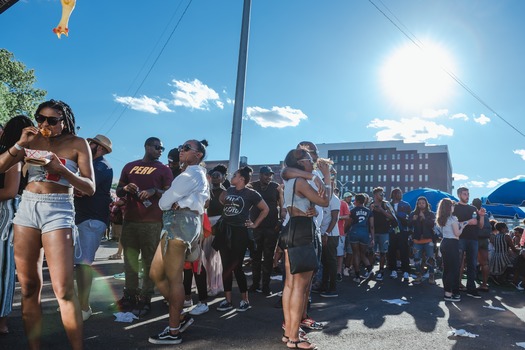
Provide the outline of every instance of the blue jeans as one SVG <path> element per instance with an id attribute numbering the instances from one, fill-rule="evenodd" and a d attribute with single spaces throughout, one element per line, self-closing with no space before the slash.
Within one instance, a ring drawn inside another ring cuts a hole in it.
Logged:
<path id="1" fill-rule="evenodd" d="M 425 253 L 426 264 L 429 269 L 429 273 L 434 273 L 435 260 L 434 255 L 434 242 L 429 242 L 422 244 L 413 243 L 414 261 L 415 267 L 417 272 L 420 273 L 422 272 L 422 253 Z"/>
<path id="2" fill-rule="evenodd" d="M 463 253 L 466 253 L 465 261 L 467 270 L 467 291 L 476 291 L 475 277 L 476 278 L 477 259 L 478 251 L 478 240 L 459 239 L 460 264 L 463 258 Z M 462 271 L 460 271 L 460 279 L 461 277 Z"/>

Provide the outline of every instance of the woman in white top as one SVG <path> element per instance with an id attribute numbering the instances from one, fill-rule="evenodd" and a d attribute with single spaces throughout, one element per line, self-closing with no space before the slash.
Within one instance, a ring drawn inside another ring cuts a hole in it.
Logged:
<path id="1" fill-rule="evenodd" d="M 189 140 L 179 147 L 181 168 L 185 168 L 183 172 L 173 180 L 171 187 L 164 193 L 159 201 L 159 206 L 164 212 L 162 237 L 152 262 L 150 276 L 161 293 L 169 303 L 169 325 L 160 333 L 149 338 L 149 342 L 155 344 L 178 344 L 182 341 L 181 333 L 194 321 L 187 316 L 181 320 L 180 318 L 184 303 L 183 269 L 187 254 L 200 237 L 202 225 L 202 216 L 206 202 L 209 198 L 209 188 L 205 169 L 200 164 L 206 153 L 207 141 Z"/>
<path id="2" fill-rule="evenodd" d="M 460 301 L 459 286 L 460 276 L 459 241 L 459 237 L 462 231 L 465 226 L 459 224 L 457 217 L 452 215 L 455 203 L 451 199 L 445 198 L 439 202 L 438 207 L 436 221 L 436 225 L 440 227 L 443 235 L 443 238 L 440 246 L 443 262 L 443 274 L 442 278 L 444 290 L 444 301 Z"/>

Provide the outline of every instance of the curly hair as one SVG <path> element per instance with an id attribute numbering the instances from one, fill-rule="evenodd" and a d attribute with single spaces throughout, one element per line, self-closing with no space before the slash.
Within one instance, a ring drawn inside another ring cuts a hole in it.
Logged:
<path id="1" fill-rule="evenodd" d="M 58 112 L 63 118 L 65 127 L 61 134 L 66 133 L 76 135 L 76 131 L 75 120 L 74 114 L 70 106 L 64 102 L 59 100 L 55 100 L 51 99 L 40 104 L 37 109 L 34 116 L 36 117 L 40 112 L 44 108 L 50 108 Z"/>

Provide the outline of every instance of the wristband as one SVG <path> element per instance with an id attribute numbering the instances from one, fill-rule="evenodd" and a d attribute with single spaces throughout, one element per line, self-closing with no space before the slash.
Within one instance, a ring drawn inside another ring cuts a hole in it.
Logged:
<path id="1" fill-rule="evenodd" d="M 20 151 L 24 149 L 24 148 L 17 143 L 15 143 L 14 146 L 18 151 Z"/>

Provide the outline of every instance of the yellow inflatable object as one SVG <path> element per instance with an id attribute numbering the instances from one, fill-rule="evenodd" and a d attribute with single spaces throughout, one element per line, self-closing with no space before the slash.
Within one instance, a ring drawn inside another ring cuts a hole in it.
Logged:
<path id="1" fill-rule="evenodd" d="M 60 21 L 57 27 L 53 29 L 53 31 L 58 37 L 60 40 L 61 35 L 64 34 L 68 37 L 68 30 L 69 32 L 68 24 L 69 18 L 71 14 L 75 7 L 76 1 L 77 0 L 61 0 L 62 8 L 62 16 Z"/>

